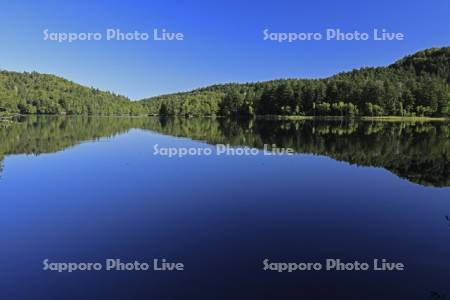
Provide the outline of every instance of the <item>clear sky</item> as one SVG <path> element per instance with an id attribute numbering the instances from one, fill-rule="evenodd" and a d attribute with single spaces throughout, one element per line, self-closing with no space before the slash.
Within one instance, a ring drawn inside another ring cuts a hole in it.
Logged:
<path id="1" fill-rule="evenodd" d="M 82 84 L 116 92 L 137 99 L 161 94 L 188 90 L 217 83 L 260 81 L 281 78 L 315 78 L 328 76 L 334 73 L 360 67 L 386 65 L 405 55 L 426 48 L 450 45 L 450 0 L 421 1 L 417 0 L 379 1 L 344 0 L 338 1 L 313 0 L 239 1 L 232 0 L 214 1 L 153 0 L 141 1 L 47 1 L 12 1 L 0 0 L 0 68 L 15 71 L 33 71 L 55 74 Z M 108 28 L 117 28 L 124 32 L 137 30 L 152 33 L 154 28 L 184 33 L 184 41 L 172 42 L 150 41 L 81 41 L 70 43 L 61 43 L 44 40 L 43 30 L 48 28 L 50 32 L 104 32 Z M 328 28 L 338 28 L 346 32 L 371 32 L 375 28 L 404 33 L 404 41 L 306 41 L 287 43 L 263 40 L 263 30 L 268 28 L 272 32 L 323 32 Z"/>

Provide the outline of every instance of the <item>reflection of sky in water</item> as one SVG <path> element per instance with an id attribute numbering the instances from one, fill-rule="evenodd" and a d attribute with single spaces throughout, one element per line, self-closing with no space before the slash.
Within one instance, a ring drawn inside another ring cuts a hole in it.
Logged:
<path id="1" fill-rule="evenodd" d="M 277 157 L 259 156 L 241 157 L 221 156 L 173 158 L 152 156 L 154 144 L 164 147 L 214 147 L 203 143 L 133 129 L 129 133 L 95 142 L 89 142 L 55 153 L 36 156 L 16 155 L 6 157 L 0 185 L 0 242 L 2 246 L 0 296 L 6 299 L 139 299 L 151 297 L 156 299 L 214 299 L 280 297 L 329 299 L 329 295 L 350 299 L 421 299 L 426 298 L 428 289 L 447 292 L 450 266 L 450 230 L 444 216 L 450 213 L 450 189 L 425 187 L 400 178 L 381 168 L 356 167 L 321 156 L 301 155 Z M 405 263 L 408 271 L 400 273 L 349 273 L 329 272 L 282 274 L 261 272 L 264 257 L 276 261 L 322 261 L 331 258 L 365 261 L 375 258 L 384 258 Z M 186 271 L 181 273 L 114 272 L 59 274 L 42 272 L 42 261 L 45 257 L 55 261 L 102 261 L 106 258 L 149 261 L 156 257 L 185 262 Z"/>

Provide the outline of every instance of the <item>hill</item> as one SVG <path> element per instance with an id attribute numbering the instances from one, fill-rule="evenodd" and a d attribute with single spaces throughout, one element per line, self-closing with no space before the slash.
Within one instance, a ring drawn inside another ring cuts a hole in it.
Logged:
<path id="1" fill-rule="evenodd" d="M 81 114 L 102 115 L 123 115 L 144 113 L 140 104 L 131 102 L 128 98 L 111 93 L 101 91 L 97 89 L 86 87 L 53 75 L 34 73 L 20 73 L 16 72 L 0 71 L 0 113 L 42 114 L 68 114 L 77 115 Z"/>
<path id="2" fill-rule="evenodd" d="M 365 68 L 337 74 L 331 77 L 317 80 L 297 79 L 288 79 L 254 83 L 216 85 L 184 93 L 171 94 L 142 100 L 150 113 L 168 115 L 191 115 L 195 116 L 208 115 L 300 115 L 354 116 L 358 115 L 373 116 L 391 115 L 402 116 L 424 116 L 449 117 L 450 87 L 450 47 L 423 50 L 406 57 L 387 67 Z"/>
<path id="3" fill-rule="evenodd" d="M 450 117 L 450 47 L 424 50 L 403 58 L 388 67 L 366 68 L 340 73 L 328 78 L 311 80 L 305 79 L 284 79 L 262 82 L 239 84 L 234 83 L 210 86 L 188 92 L 165 95 L 137 101 L 131 101 L 126 97 L 83 86 L 54 75 L 0 71 L 0 114 L 59 114 L 82 115 L 139 115 L 143 114 L 191 116 L 242 116 L 265 115 L 304 116 L 383 116 L 387 115 L 406 116 Z"/>

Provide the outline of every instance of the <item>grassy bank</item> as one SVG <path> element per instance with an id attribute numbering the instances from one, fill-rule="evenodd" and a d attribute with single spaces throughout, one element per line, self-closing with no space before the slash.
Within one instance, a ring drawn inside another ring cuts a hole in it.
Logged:
<path id="1" fill-rule="evenodd" d="M 421 117 L 413 116 L 415 117 L 395 116 L 379 116 L 377 117 L 362 117 L 359 119 L 366 121 L 382 121 L 401 122 L 405 121 L 412 122 L 423 122 L 436 121 L 443 122 L 450 121 L 450 119 L 449 118 L 441 117 Z"/>
<path id="2" fill-rule="evenodd" d="M 450 118 L 440 117 L 429 117 L 407 116 L 359 116 L 355 117 L 339 116 L 296 116 L 274 115 L 256 115 L 255 118 L 265 120 L 321 120 L 328 121 L 351 120 L 372 121 L 395 122 L 450 122 Z M 83 115 L 81 116 L 104 117 L 124 117 L 128 118 L 133 117 L 137 118 L 141 117 L 152 116 L 159 116 L 154 114 L 155 115 L 138 115 L 134 116 L 124 115 Z M 0 114 L 0 121 L 9 120 L 15 117 L 22 116 L 27 116 L 20 114 Z M 220 116 L 198 116 L 204 118 L 224 118 L 226 117 Z M 177 116 L 180 117 L 187 117 L 185 116 Z"/>
<path id="3" fill-rule="evenodd" d="M 7 127 L 13 123 L 12 119 L 11 121 L 12 116 L 11 115 L 1 114 L 0 115 L 0 128 L 4 128 Z"/>
<path id="4" fill-rule="evenodd" d="M 337 120 L 347 120 L 351 119 L 355 120 L 370 121 L 397 122 L 449 122 L 450 120 L 449 118 L 441 117 L 436 117 L 398 116 L 364 116 L 354 117 L 328 116 L 292 116 L 270 115 L 266 115 L 264 116 L 257 116 L 258 119 L 277 120 L 330 120 L 328 121 Z"/>

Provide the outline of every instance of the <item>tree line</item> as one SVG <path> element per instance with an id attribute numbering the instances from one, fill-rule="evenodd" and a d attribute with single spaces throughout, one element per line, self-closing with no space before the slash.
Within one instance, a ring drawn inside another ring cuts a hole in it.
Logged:
<path id="1" fill-rule="evenodd" d="M 128 98 L 108 92 L 104 92 L 94 88 L 88 88 L 56 76 L 34 72 L 30 73 L 24 73 L 0 71 L 0 114 L 41 114 L 58 115 L 62 114 L 73 115 L 132 115 L 145 114 L 146 112 L 141 104 L 132 102 Z"/>
<path id="2" fill-rule="evenodd" d="M 448 117 L 450 113 L 450 47 L 425 50 L 404 58 L 387 67 L 365 68 L 335 75 L 329 78 L 313 80 L 292 79 L 278 80 L 257 83 L 216 85 L 186 93 L 181 93 L 151 98 L 144 101 L 150 114 L 199 116 L 203 115 L 242 116 L 265 115 L 308 116 L 382 116 L 386 115 L 405 116 L 425 116 Z"/>
<path id="3" fill-rule="evenodd" d="M 445 117 L 450 117 L 450 47 L 428 49 L 406 57 L 387 67 L 366 68 L 338 74 L 329 78 L 312 80 L 298 79 L 287 79 L 253 83 L 215 85 L 189 92 L 165 95 L 131 102 L 128 98 L 116 94 L 82 86 L 56 76 L 36 73 L 21 73 L 0 71 L 0 113 L 90 115 L 166 115 L 189 116 L 244 116 L 267 115 L 302 116 L 383 116 L 387 115 Z"/>

